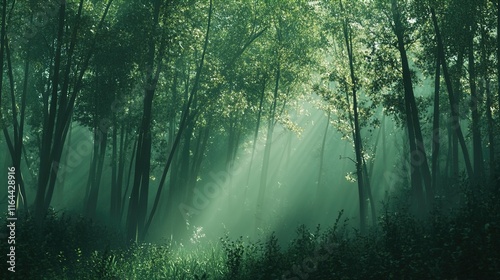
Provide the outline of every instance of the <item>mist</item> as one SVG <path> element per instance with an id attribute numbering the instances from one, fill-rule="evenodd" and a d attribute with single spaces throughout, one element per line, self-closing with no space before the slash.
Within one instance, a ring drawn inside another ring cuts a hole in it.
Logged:
<path id="1" fill-rule="evenodd" d="M 0 195 L 0 247 L 2 278 L 13 279 L 379 279 L 500 279 L 499 150 L 500 74 L 499 5 L 494 1 L 249 1 L 134 0 L 4 1 L 0 15 L 0 128 L 0 180 L 6 188 Z"/>

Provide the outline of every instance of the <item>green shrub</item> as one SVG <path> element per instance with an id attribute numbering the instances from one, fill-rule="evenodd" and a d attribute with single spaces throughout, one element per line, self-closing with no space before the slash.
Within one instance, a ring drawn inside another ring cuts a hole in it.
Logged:
<path id="1" fill-rule="evenodd" d="M 500 279 L 500 215 L 499 190 L 494 186 L 469 186 L 462 184 L 459 193 L 451 199 L 439 194 L 432 203 L 433 209 L 424 218 L 415 216 L 407 196 L 402 192 L 385 202 L 376 226 L 364 235 L 349 228 L 349 221 L 344 219 L 342 210 L 333 225 L 322 231 L 319 225 L 312 231 L 303 225 L 297 227 L 297 237 L 282 248 L 276 235 L 272 233 L 264 239 L 252 242 L 242 236 L 232 241 L 227 234 L 218 243 L 200 242 L 187 246 L 168 244 L 127 244 L 121 234 L 87 219 L 63 213 L 50 212 L 42 226 L 38 226 L 29 214 L 21 214 L 16 225 L 16 265 L 17 271 L 11 279 L 169 279 L 220 280 L 315 279 Z M 1 242 L 0 249 L 3 253 L 7 251 L 7 242 Z M 7 271 L 7 262 L 1 262 L 0 269 Z"/>

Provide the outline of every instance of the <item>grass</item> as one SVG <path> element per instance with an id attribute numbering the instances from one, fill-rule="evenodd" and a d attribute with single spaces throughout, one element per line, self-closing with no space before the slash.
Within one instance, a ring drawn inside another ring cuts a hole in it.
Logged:
<path id="1" fill-rule="evenodd" d="M 385 203 L 376 228 L 372 228 L 369 233 L 362 235 L 351 227 L 340 211 L 334 226 L 322 229 L 319 225 L 314 230 L 300 225 L 296 231 L 296 237 L 285 249 L 279 246 L 278 238 L 272 233 L 264 240 L 252 242 L 243 237 L 235 239 L 224 236 L 217 242 L 198 243 L 187 247 L 175 246 L 171 244 L 137 244 L 127 245 L 119 235 L 111 230 L 82 218 L 72 217 L 66 214 L 50 213 L 42 229 L 36 228 L 29 215 L 19 219 L 16 231 L 18 243 L 16 249 L 18 270 L 12 279 L 208 279 L 234 280 L 299 279 L 500 279 L 500 207 L 498 189 L 485 187 L 476 189 L 463 188 L 454 203 L 442 197 L 436 197 L 433 209 L 426 219 L 417 219 L 412 213 L 404 194 L 399 194 Z M 7 252 L 6 242 L 1 242 L 0 252 Z M 1 262 L 2 275 L 7 269 L 6 261 Z"/>

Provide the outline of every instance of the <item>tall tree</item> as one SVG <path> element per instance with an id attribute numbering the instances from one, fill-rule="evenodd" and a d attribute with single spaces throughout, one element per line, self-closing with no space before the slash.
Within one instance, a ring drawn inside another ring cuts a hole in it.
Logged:
<path id="1" fill-rule="evenodd" d="M 477 80 L 476 67 L 474 45 L 474 41 L 477 28 L 477 14 L 478 6 L 477 2 L 471 3 L 469 7 L 465 8 L 469 10 L 469 16 L 467 19 L 467 33 L 468 64 L 469 84 L 471 99 L 470 106 L 472 117 L 472 137 L 473 145 L 474 167 L 474 175 L 473 180 L 476 182 L 483 177 L 483 160 L 481 138 L 480 118 L 479 105 L 478 107 L 479 99 L 477 91 L 476 78 Z"/>
<path id="2" fill-rule="evenodd" d="M 196 95 L 199 89 L 201 76 L 205 60 L 205 56 L 208 48 L 211 24 L 213 8 L 212 0 L 210 0 L 208 11 L 208 15 L 207 24 L 201 56 L 197 67 L 194 81 L 182 115 L 178 130 L 166 163 L 162 173 L 162 175 L 152 208 L 146 223 L 144 224 L 143 235 L 140 236 L 141 240 L 143 239 L 151 224 L 156 211 L 164 184 L 173 159 L 173 157 L 178 146 L 182 135 L 188 124 L 192 119 L 194 115 L 190 113 L 191 106 Z"/>
<path id="3" fill-rule="evenodd" d="M 152 136 L 151 137 L 152 109 L 153 99 L 162 65 L 163 56 L 165 49 L 165 42 L 158 43 L 158 37 L 160 16 L 160 12 L 162 4 L 160 0 L 156 0 L 152 2 L 151 21 L 148 34 L 148 49 L 145 73 L 146 78 L 144 91 L 143 108 L 143 114 L 140 126 L 138 130 L 138 140 L 136 148 L 136 153 L 134 177 L 132 191 L 129 200 L 129 205 L 127 219 L 127 236 L 129 240 L 143 240 L 145 236 L 145 230 L 144 226 L 146 219 L 149 190 L 151 150 Z M 156 53 L 159 44 L 159 54 Z"/>
<path id="4" fill-rule="evenodd" d="M 311 52 L 314 48 L 316 40 L 315 19 L 309 4 L 303 1 L 293 3 L 284 2 L 266 3 L 266 10 L 269 14 L 270 30 L 266 33 L 268 41 L 265 46 L 265 60 L 269 65 L 266 75 L 270 80 L 271 90 L 268 98 L 267 121 L 267 127 L 264 152 L 257 199 L 255 221 L 255 230 L 261 230 L 264 223 L 264 215 L 266 193 L 268 186 L 268 177 L 274 129 L 278 121 L 293 93 L 293 86 L 306 76 L 301 72 L 308 63 L 313 63 L 313 58 Z"/>
<path id="5" fill-rule="evenodd" d="M 22 202 L 24 210 L 28 210 L 27 200 L 27 196 L 25 188 L 25 183 L 21 166 L 21 162 L 23 151 L 23 145 L 26 104 L 30 66 L 30 50 L 27 50 L 24 60 L 23 78 L 20 105 L 18 104 L 16 96 L 17 88 L 14 76 L 13 51 L 11 45 L 11 39 L 7 36 L 10 18 L 12 17 L 12 12 L 15 3 L 12 4 L 9 14 L 7 14 L 7 2 L 4 0 L 2 10 L 1 43 L 0 49 L 1 63 L 0 71 L 3 71 L 0 75 L 0 100 L 2 100 L 3 86 L 3 78 L 4 64 L 5 58 L 7 63 L 7 75 L 9 83 L 9 89 L 11 104 L 10 108 L 12 124 L 12 138 L 11 138 L 6 124 L 4 118 L 2 105 L 0 101 L 0 120 L 2 121 L 2 128 L 7 144 L 8 149 L 11 156 L 12 164 L 18 175 L 16 179 L 16 190 L 14 194 L 14 199 L 18 208 Z M 33 17 L 29 18 L 32 24 Z M 17 111 L 20 106 L 20 112 Z"/>
<path id="6" fill-rule="evenodd" d="M 468 151 L 462 131 L 460 124 L 460 120 L 458 104 L 457 98 L 455 93 L 450 74 L 448 68 L 448 64 L 446 58 L 445 49 L 443 43 L 439 26 L 437 20 L 435 9 L 431 7 L 431 16 L 436 36 L 436 40 L 438 52 L 438 58 L 441 63 L 441 65 L 448 93 L 448 98 L 451 110 L 451 119 L 450 123 L 452 131 L 453 131 L 460 144 L 465 162 L 467 173 L 471 179 L 473 175 L 473 171 Z"/>
<path id="7" fill-rule="evenodd" d="M 52 70 L 52 76 L 50 80 L 50 105 L 48 95 L 44 97 L 43 133 L 41 147 L 40 162 L 38 176 L 38 184 L 34 207 L 37 220 L 41 221 L 45 216 L 51 202 L 58 174 L 61 157 L 64 145 L 69 128 L 77 96 L 82 87 L 84 75 L 88 69 L 89 62 L 93 54 L 96 41 L 95 33 L 90 40 L 90 45 L 78 60 L 75 58 L 75 54 L 82 17 L 84 1 L 80 0 L 69 38 L 69 42 L 63 58 L 63 45 L 65 41 L 65 35 L 68 30 L 65 25 L 70 23 L 67 14 L 66 1 L 61 1 L 59 8 L 56 42 Z M 110 6 L 113 0 L 109 0 L 97 26 L 97 33 L 102 28 Z M 81 63 L 75 67 L 76 60 Z M 72 72 L 76 68 L 78 72 Z"/>
<path id="8" fill-rule="evenodd" d="M 343 14 L 343 20 L 342 27 L 345 45 L 347 52 L 349 68 L 349 72 L 352 96 L 353 118 L 354 127 L 353 131 L 354 139 L 354 144 L 356 160 L 356 171 L 357 175 L 360 216 L 360 231 L 363 235 L 366 231 L 366 218 L 367 214 L 366 203 L 367 187 L 365 184 L 365 179 L 367 179 L 363 173 L 363 163 L 364 163 L 361 144 L 361 135 L 359 122 L 358 105 L 358 95 L 357 91 L 359 87 L 354 67 L 354 59 L 351 28 L 342 1 L 340 1 L 340 7 Z M 373 206 L 373 201 L 370 202 Z M 373 212 L 372 215 L 376 215 Z"/>
<path id="9" fill-rule="evenodd" d="M 405 26 L 404 28 L 402 13 L 398 4 L 397 0 L 391 0 L 391 6 L 393 25 L 393 31 L 397 38 L 397 47 L 400 54 L 403 79 L 406 120 L 410 150 L 410 164 L 413 171 L 410 172 L 411 184 L 417 198 L 418 203 L 421 210 L 425 210 L 425 199 L 424 195 L 425 191 L 431 192 L 431 176 L 427 161 L 427 156 L 425 150 L 420 124 L 418 110 L 415 99 L 411 74 L 405 43 Z"/>

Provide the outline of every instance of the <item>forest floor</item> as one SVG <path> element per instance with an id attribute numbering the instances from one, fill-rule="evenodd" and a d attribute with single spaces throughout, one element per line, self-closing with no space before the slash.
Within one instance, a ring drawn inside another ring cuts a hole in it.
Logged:
<path id="1" fill-rule="evenodd" d="M 500 279 L 500 214 L 499 191 L 497 187 L 477 187 L 474 191 L 469 187 L 462 187 L 454 199 L 436 197 L 433 208 L 424 219 L 415 217 L 410 209 L 407 194 L 403 191 L 387 200 L 378 218 L 378 224 L 363 235 L 353 228 L 340 212 L 334 225 L 325 229 L 309 229 L 304 226 L 297 227 L 297 237 L 289 243 L 288 248 L 282 248 L 274 234 L 259 242 L 250 242 L 242 237 L 232 241 L 227 235 L 216 242 L 201 241 L 184 247 L 171 244 L 140 244 L 124 245 L 120 235 L 88 220 L 64 214 L 52 213 L 46 220 L 42 229 L 38 228 L 29 217 L 19 218 L 16 235 L 16 273 L 7 272 L 7 263 L 3 260 L 0 266 L 2 279 L 240 279 L 429 279 Z M 1 242 L 0 249 L 4 257 L 8 249 L 8 242 Z"/>

